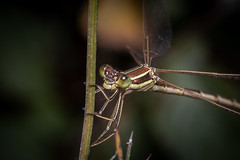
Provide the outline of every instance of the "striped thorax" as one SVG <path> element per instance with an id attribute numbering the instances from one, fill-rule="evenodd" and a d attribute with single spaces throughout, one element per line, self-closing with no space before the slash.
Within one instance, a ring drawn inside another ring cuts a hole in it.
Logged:
<path id="1" fill-rule="evenodd" d="M 119 89 L 129 90 L 138 91 L 145 91 L 152 87 L 160 78 L 155 74 L 155 68 L 151 67 L 150 68 L 147 64 L 143 64 L 139 66 L 130 69 L 124 72 L 119 72 L 115 70 L 109 65 L 104 64 L 99 70 L 100 74 L 104 79 L 103 87 L 106 89 L 114 90 Z"/>

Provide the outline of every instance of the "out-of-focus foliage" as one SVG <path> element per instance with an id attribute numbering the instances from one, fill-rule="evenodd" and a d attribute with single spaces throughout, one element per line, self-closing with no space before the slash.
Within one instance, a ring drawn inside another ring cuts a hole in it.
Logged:
<path id="1" fill-rule="evenodd" d="M 85 79 L 86 41 L 85 37 L 87 30 L 84 26 L 84 10 L 87 11 L 86 4 L 80 1 L 59 1 L 54 3 L 49 1 L 33 2 L 22 2 L 4 2 L 0 7 L 0 47 L 1 127 L 0 138 L 1 144 L 0 159 L 48 160 L 57 159 L 77 159 L 78 155 L 81 134 L 85 87 L 83 83 Z M 131 159 L 145 159 L 152 153 L 151 159 L 171 159 L 175 160 L 210 159 L 239 159 L 239 153 L 240 117 L 210 104 L 188 98 L 149 92 L 126 95 L 121 123 L 119 130 L 124 154 L 127 147 L 126 143 L 132 130 L 134 131 Z M 239 56 L 240 50 L 238 45 L 240 34 L 239 28 L 240 8 L 238 0 L 220 0 L 202 1 L 186 0 L 182 1 L 172 0 L 162 0 L 172 22 L 173 34 L 173 42 L 170 51 L 154 61 L 155 66 L 161 68 L 240 73 Z M 99 32 L 99 45 L 97 57 L 97 66 L 107 63 L 120 70 L 124 70 L 134 66 L 134 62 L 123 46 L 126 40 L 131 45 L 135 45 L 133 38 L 138 31 L 138 22 L 139 1 L 123 2 L 118 6 L 123 8 L 119 13 L 117 9 L 111 7 L 115 5 L 109 0 L 105 1 L 114 12 L 112 15 L 109 9 L 103 9 L 108 16 L 98 17 L 102 20 Z M 217 79 L 206 77 L 167 74 L 160 76 L 166 80 L 184 87 L 202 90 L 232 98 L 240 99 L 240 81 Z M 90 159 L 108 159 L 115 153 L 113 138 L 104 143 L 91 149 Z M 97 137 L 99 132 L 104 129 L 103 121 L 95 118 L 93 137 Z M 97 95 L 96 111 L 104 100 L 101 96 Z M 101 85 L 102 81 L 98 75 L 97 83 Z M 102 1 L 99 7 L 105 8 Z M 110 25 L 111 18 L 115 27 Z M 138 20 L 131 20 L 134 16 Z M 106 29 L 107 25 L 112 27 Z"/>

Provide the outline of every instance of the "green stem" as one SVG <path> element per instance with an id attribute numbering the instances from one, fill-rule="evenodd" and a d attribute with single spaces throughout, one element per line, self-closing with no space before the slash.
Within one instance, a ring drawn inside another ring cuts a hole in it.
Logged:
<path id="1" fill-rule="evenodd" d="M 96 58 L 96 50 L 97 46 L 96 42 L 97 36 L 97 30 L 98 4 L 98 0 L 89 0 L 88 17 L 88 33 L 87 52 L 87 56 L 86 77 L 86 91 L 85 106 L 84 125 L 83 123 L 82 137 L 79 155 L 79 160 L 84 160 L 88 159 L 89 152 L 91 139 L 93 123 L 93 115 L 87 114 L 85 113 L 94 113 L 95 99 L 95 87 L 89 87 L 89 85 L 94 84 L 95 84 Z"/>

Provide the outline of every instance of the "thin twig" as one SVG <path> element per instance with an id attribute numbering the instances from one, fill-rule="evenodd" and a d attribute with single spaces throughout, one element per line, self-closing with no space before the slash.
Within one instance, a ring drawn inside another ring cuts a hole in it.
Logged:
<path id="1" fill-rule="evenodd" d="M 133 142 L 133 131 L 132 131 L 128 142 L 127 143 L 128 145 L 126 153 L 126 160 L 130 160 L 131 150 Z"/>
<path id="2" fill-rule="evenodd" d="M 90 146 L 92 132 L 93 122 L 93 118 L 94 116 L 90 114 L 85 114 L 88 113 L 94 113 L 95 97 L 95 87 L 91 87 L 90 84 L 95 84 L 95 80 L 96 60 L 96 52 L 97 44 L 96 46 L 97 36 L 97 20 L 98 14 L 97 16 L 98 10 L 98 0 L 89 0 L 88 17 L 88 35 L 87 52 L 86 83 L 86 87 L 85 108 L 84 122 L 83 126 L 82 135 L 80 150 L 79 155 L 79 160 L 87 160 L 88 158 Z"/>

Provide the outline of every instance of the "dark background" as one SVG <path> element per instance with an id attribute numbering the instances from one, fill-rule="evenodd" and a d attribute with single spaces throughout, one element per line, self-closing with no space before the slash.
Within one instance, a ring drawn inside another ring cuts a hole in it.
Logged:
<path id="1" fill-rule="evenodd" d="M 0 9 L 0 72 L 1 104 L 0 159 L 49 160 L 77 159 L 79 150 L 82 126 L 85 88 L 86 52 L 86 24 L 82 15 L 86 9 L 86 3 L 82 1 L 29 1 L 1 2 Z M 148 92 L 141 92 L 126 96 L 120 128 L 121 141 L 124 151 L 132 129 L 134 133 L 134 139 L 131 157 L 135 159 L 145 159 L 152 153 L 152 159 L 180 160 L 213 159 L 240 159 L 239 151 L 240 147 L 240 117 L 234 114 L 202 101 L 181 97 Z M 233 73 L 240 73 L 239 53 L 240 20 L 240 6 L 238 0 L 215 0 L 205 1 L 183 0 L 164 0 L 164 4 L 171 21 L 173 30 L 173 40 L 171 49 L 165 55 L 158 59 L 155 66 L 161 68 L 194 70 Z M 169 81 L 184 87 L 202 90 L 232 98 L 240 99 L 240 85 L 238 81 L 197 76 L 175 75 L 159 75 Z M 114 45 L 108 46 L 108 39 L 99 45 L 97 56 L 97 67 L 105 63 L 110 64 L 120 70 L 124 70 L 136 65 L 125 49 Z M 114 153 L 114 140 L 113 138 L 91 149 L 90 159 L 109 159 Z M 104 128 L 99 118 L 95 118 L 93 141 Z M 97 84 L 102 84 L 101 78 L 97 75 Z M 133 6 L 139 6 L 138 1 L 132 1 Z M 100 34 L 99 41 L 104 38 L 104 34 Z M 103 101 L 103 97 L 96 100 Z M 97 104 L 97 110 L 101 106 Z"/>

